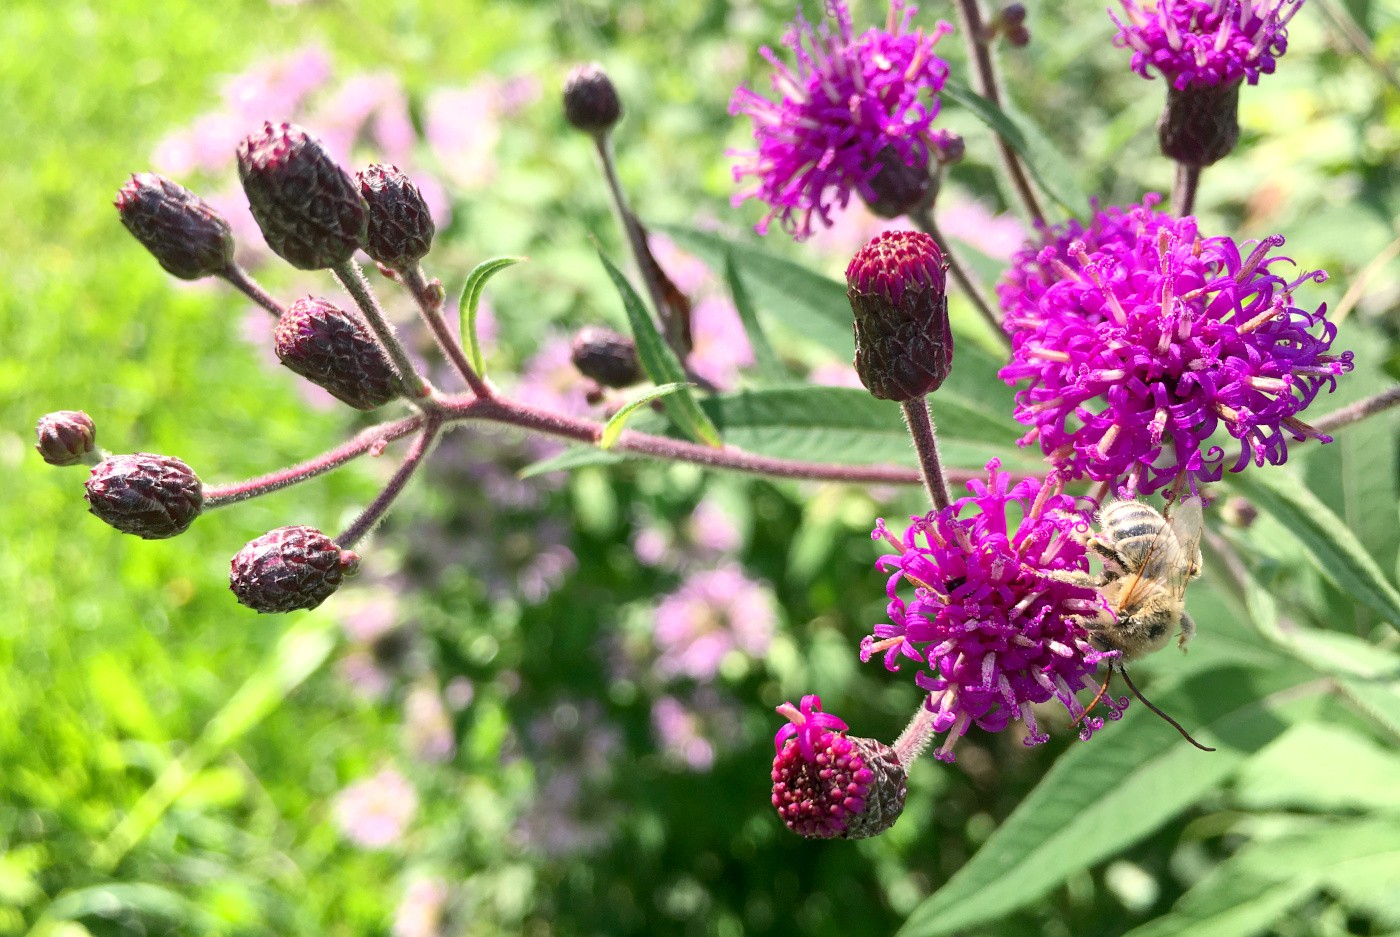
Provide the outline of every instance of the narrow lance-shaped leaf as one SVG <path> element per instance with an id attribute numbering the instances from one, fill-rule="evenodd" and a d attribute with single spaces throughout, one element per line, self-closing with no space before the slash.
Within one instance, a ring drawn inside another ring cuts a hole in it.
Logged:
<path id="1" fill-rule="evenodd" d="M 681 364 L 670 347 L 661 336 L 641 300 L 626 278 L 600 251 L 599 256 L 621 297 L 636 343 L 640 361 L 648 376 L 657 384 L 686 383 L 686 376 Z M 694 440 L 716 447 L 722 446 L 720 435 L 707 415 L 701 410 L 689 388 L 682 389 L 663 398 L 666 409 L 679 428 Z"/>
<path id="2" fill-rule="evenodd" d="M 756 311 L 734 259 L 732 249 L 725 253 L 725 277 L 736 309 L 741 319 L 761 375 L 769 382 L 780 383 L 792 380 L 792 376 L 773 350 L 758 320 Z"/>
<path id="3" fill-rule="evenodd" d="M 955 80 L 949 79 L 943 89 L 943 94 L 965 107 L 1022 156 L 1028 169 L 1042 190 L 1072 214 L 1082 217 L 1089 202 L 1075 182 L 1070 164 L 1033 122 L 1019 115 L 1013 115 Z"/>
<path id="4" fill-rule="evenodd" d="M 1219 748 L 1212 753 L 1198 751 L 1144 707 L 1135 704 L 1121 722 L 1107 726 L 1090 741 L 1071 748 L 964 867 L 912 913 L 901 933 L 902 937 L 933 937 L 968 930 L 1030 904 L 1077 872 L 1107 858 L 1147 836 L 1210 792 L 1246 759 L 1283 732 L 1291 715 L 1311 706 L 1312 701 L 1296 690 L 1313 672 L 1278 657 L 1278 663 L 1259 670 L 1209 668 L 1153 701 L 1176 717 L 1202 742 Z"/>
<path id="5" fill-rule="evenodd" d="M 485 364 L 477 329 L 477 318 L 480 301 L 486 282 L 498 272 L 528 258 L 505 256 L 484 261 L 471 272 L 465 284 L 459 304 L 460 333 L 467 346 L 466 350 L 473 367 L 480 376 L 486 376 Z"/>
<path id="6" fill-rule="evenodd" d="M 1374 610 L 1393 625 L 1400 626 L 1400 595 L 1346 524 L 1298 480 L 1289 473 L 1278 471 L 1258 471 L 1226 476 L 1227 483 L 1257 506 L 1269 513 L 1297 537 L 1319 570 L 1340 589 Z"/>
<path id="7" fill-rule="evenodd" d="M 620 436 L 630 416 L 639 408 L 657 399 L 694 385 L 679 382 L 661 385 L 645 392 L 622 407 L 606 424 L 598 444 L 601 449 L 610 449 Z"/>

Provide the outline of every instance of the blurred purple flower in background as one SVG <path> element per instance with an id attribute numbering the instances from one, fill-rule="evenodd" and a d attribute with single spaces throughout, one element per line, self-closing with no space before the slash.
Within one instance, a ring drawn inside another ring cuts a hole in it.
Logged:
<path id="1" fill-rule="evenodd" d="M 724 296 L 712 295 L 699 301 L 692 310 L 693 349 L 686 361 L 694 372 L 721 389 L 730 389 L 737 383 L 740 369 L 754 364 L 754 356 L 740 317 L 731 300 Z"/>
<path id="2" fill-rule="evenodd" d="M 593 852 L 609 843 L 615 826 L 616 805 L 608 794 L 613 778 L 613 760 L 624 750 L 621 729 L 605 720 L 597 703 L 589 700 L 579 704 L 565 701 L 531 722 L 528 731 L 528 753 L 536 773 L 536 789 L 532 804 L 518 821 L 517 830 L 528 847 L 554 857 Z"/>
<path id="3" fill-rule="evenodd" d="M 371 777 L 346 787 L 334 798 L 333 815 L 337 826 L 345 837 L 359 846 L 374 849 L 385 848 L 399 841 L 418 809 L 418 795 L 408 780 L 393 767 L 386 767 Z"/>
<path id="4" fill-rule="evenodd" d="M 685 701 L 670 694 L 654 700 L 651 713 L 653 730 L 658 747 L 667 757 L 691 771 L 702 773 L 712 769 L 718 751 L 739 739 L 741 714 L 735 701 L 709 687 L 700 687 Z"/>
<path id="5" fill-rule="evenodd" d="M 392 937 L 436 937 L 441 933 L 446 905 L 451 895 L 447 881 L 439 876 L 415 879 L 408 887 L 394 913 L 392 928 Z"/>
<path id="6" fill-rule="evenodd" d="M 452 720 L 435 685 L 429 682 L 421 682 L 411 689 L 404 701 L 404 721 L 402 729 L 404 747 L 415 759 L 425 762 L 449 762 L 455 754 L 457 747 Z"/>
<path id="7" fill-rule="evenodd" d="M 768 650 L 777 622 L 772 594 L 766 587 L 747 578 L 739 566 L 733 563 L 691 574 L 682 583 L 679 589 L 662 599 L 655 612 L 654 641 L 660 653 L 656 663 L 657 672 L 666 677 L 684 676 L 704 683 L 714 678 L 725 655 L 735 649 L 757 657 Z"/>
<path id="8" fill-rule="evenodd" d="M 948 74 L 947 65 L 931 51 L 951 27 L 940 20 L 929 35 L 910 29 L 918 7 L 891 0 L 886 28 L 855 35 L 848 5 L 842 0 L 831 0 L 828 6 L 836 31 L 823 20 L 816 28 L 799 15 L 782 41 L 796 58 L 796 71 L 786 66 L 768 46 L 759 51 L 775 70 L 770 83 L 781 99 L 772 101 L 743 86 L 735 90 L 729 113 L 753 118 L 756 149 L 732 152 L 739 159 L 733 171 L 736 182 L 752 175 L 754 183 L 734 196 L 734 204 L 757 197 L 771 208 L 755 228 L 765 234 L 775 217 L 799 241 L 813 234 L 813 216 L 829 227 L 834 206 L 846 206 L 853 191 L 873 206 L 890 196 L 884 179 L 872 186 L 875 176 L 909 174 L 927 179 L 933 121 L 939 110 L 938 94 Z"/>

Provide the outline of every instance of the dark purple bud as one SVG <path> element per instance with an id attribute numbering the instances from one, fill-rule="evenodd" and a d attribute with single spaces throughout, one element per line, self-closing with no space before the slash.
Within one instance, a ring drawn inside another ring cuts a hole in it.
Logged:
<path id="1" fill-rule="evenodd" d="M 880 233 L 858 251 L 847 268 L 848 297 L 854 313 L 855 367 L 864 385 L 877 398 L 904 401 L 919 397 L 937 389 L 947 377 L 952 363 L 953 341 L 948 315 L 946 292 L 946 261 L 933 238 L 921 232 L 903 230 Z"/>
<path id="2" fill-rule="evenodd" d="M 237 150 L 239 174 L 253 215 L 273 251 L 299 269 L 323 269 L 347 262 L 366 239 L 368 210 L 354 180 L 333 158 L 320 141 L 292 123 L 268 124 L 239 143 Z"/>
<path id="3" fill-rule="evenodd" d="M 234 244 L 229 224 L 215 209 L 198 196 L 171 180 L 154 173 L 136 173 L 118 192 L 114 203 L 126 228 L 151 252 L 166 271 L 179 278 L 193 280 L 223 272 L 233 260 Z"/>
<path id="4" fill-rule="evenodd" d="M 1000 15 L 1002 22 L 1009 27 L 1014 27 L 1019 26 L 1024 23 L 1027 15 L 1026 7 L 1020 3 L 1012 3 L 1003 8 Z"/>
<path id="5" fill-rule="evenodd" d="M 1220 514 L 1222 520 L 1231 526 L 1241 528 L 1250 528 L 1258 516 L 1258 509 L 1244 497 L 1237 496 L 1227 499 L 1221 507 Z"/>
<path id="6" fill-rule="evenodd" d="M 396 373 L 367 327 L 355 316 L 324 300 L 308 297 L 295 301 L 280 317 L 274 333 L 276 354 L 286 367 L 327 390 L 338 399 L 359 410 L 373 410 L 398 396 Z"/>
<path id="7" fill-rule="evenodd" d="M 83 456 L 95 450 L 95 425 L 88 415 L 81 411 L 58 411 L 44 415 L 38 421 L 36 427 L 37 440 L 36 449 L 47 463 L 57 466 L 67 466 L 82 462 Z"/>
<path id="8" fill-rule="evenodd" d="M 931 183 L 926 157 L 916 159 L 916 165 L 907 165 L 893 146 L 886 146 L 874 157 L 881 167 L 868 183 L 875 197 L 862 193 L 863 198 L 872 212 L 880 217 L 889 219 L 902 216 L 920 205 L 929 196 Z"/>
<path id="9" fill-rule="evenodd" d="M 1178 89 L 1172 84 L 1167 84 L 1167 102 L 1158 123 L 1159 141 L 1163 154 L 1185 165 L 1197 167 L 1209 166 L 1232 152 L 1239 138 L 1238 111 L 1240 80 L 1226 84 Z"/>
<path id="10" fill-rule="evenodd" d="M 339 588 L 344 578 L 358 573 L 359 556 L 352 551 L 342 550 L 327 536 L 314 528 L 302 526 L 288 526 L 273 530 L 249 542 L 231 560 L 230 587 L 240 604 L 262 613 L 280 613 L 317 607 Z"/>
<path id="11" fill-rule="evenodd" d="M 631 338 L 606 328 L 589 326 L 579 330 L 572 343 L 572 361 L 580 373 L 605 387 L 622 388 L 638 383 L 643 377 L 635 343 Z"/>
<path id="12" fill-rule="evenodd" d="M 1026 27 L 1017 25 L 1010 28 L 1006 31 L 1006 39 L 1008 43 L 1014 47 L 1023 48 L 1030 44 L 1031 39 L 1031 35 L 1029 31 Z"/>
<path id="13" fill-rule="evenodd" d="M 622 115 L 623 109 L 615 88 L 607 75 L 596 62 L 577 66 L 570 72 L 564 84 L 563 95 L 564 112 L 566 120 L 577 129 L 595 135 L 605 134 L 616 124 Z"/>
<path id="14" fill-rule="evenodd" d="M 392 269 L 406 268 L 416 263 L 429 252 L 435 232 L 434 222 L 418 187 L 395 166 L 372 165 L 356 174 L 360 192 L 367 205 L 369 214 L 365 251 L 377 262 Z"/>
<path id="15" fill-rule="evenodd" d="M 867 838 L 889 830 L 902 812 L 907 794 L 906 771 L 893 749 L 875 740 L 846 735 L 845 721 L 821 711 L 818 696 L 804 696 L 800 709 L 789 702 L 777 709 L 791 721 L 775 737 L 777 753 L 772 765 L 772 803 L 786 826 L 805 838 Z"/>
<path id="16" fill-rule="evenodd" d="M 950 165 L 961 161 L 965 154 L 965 139 L 960 135 L 950 131 L 937 131 L 931 142 L 935 158 L 942 165 Z"/>
<path id="17" fill-rule="evenodd" d="M 177 458 L 147 453 L 112 456 L 94 467 L 84 486 L 91 513 L 122 532 L 136 535 L 144 539 L 165 539 L 183 533 L 200 513 L 203 502 L 202 485 L 190 466 Z"/>

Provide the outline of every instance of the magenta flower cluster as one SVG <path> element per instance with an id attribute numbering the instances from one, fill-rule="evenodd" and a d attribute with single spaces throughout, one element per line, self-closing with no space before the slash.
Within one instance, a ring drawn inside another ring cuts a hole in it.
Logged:
<path id="1" fill-rule="evenodd" d="M 888 670 L 899 670 L 902 658 L 920 663 L 915 682 L 930 693 L 925 705 L 935 714 L 932 732 L 949 732 L 936 757 L 951 761 L 953 745 L 973 723 L 988 731 L 1000 731 L 1017 718 L 1025 722 L 1027 746 L 1045 742 L 1030 706 L 1057 698 L 1076 719 L 1085 711 L 1075 694 L 1079 689 L 1099 690 L 1090 675 L 1107 656 L 1091 647 L 1079 617 L 1095 615 L 1103 601 L 1093 589 L 1064 582 L 1057 574 L 1088 570 L 1085 548 L 1074 532 L 1085 523 L 1072 498 L 1031 477 L 1014 483 L 994 459 L 986 465 L 990 478 L 967 483 L 972 495 L 926 517 L 915 517 L 901 539 L 894 536 L 880 519 L 871 537 L 887 541 L 897 552 L 879 559 L 878 568 L 893 572 L 887 583 L 889 624 L 877 626 L 861 645 L 862 661 L 881 654 Z M 915 597 L 908 602 L 898 594 L 902 581 L 915 586 Z M 1085 738 L 1104 723 L 1090 716 L 1081 731 Z M 1107 699 L 1114 719 L 1120 704 Z"/>
<path id="2" fill-rule="evenodd" d="M 800 709 L 788 702 L 778 707 L 778 712 L 790 720 L 775 735 L 776 754 L 771 774 L 773 782 L 772 802 L 786 825 L 804 837 L 825 838 L 841 835 L 850 821 L 865 811 L 867 798 L 876 779 L 857 746 L 846 734 L 848 725 L 836 716 L 821 712 L 820 698 L 814 694 L 802 697 Z"/>
<path id="3" fill-rule="evenodd" d="M 1009 383 L 1030 382 L 1017 396 L 1016 419 L 1032 428 L 1020 443 L 1038 442 L 1051 463 L 1069 479 L 1085 477 L 1122 484 L 1126 498 L 1155 491 L 1188 473 L 1199 482 L 1221 478 L 1225 449 L 1208 441 L 1222 426 L 1241 446 L 1231 470 L 1287 460 L 1286 434 L 1330 441 L 1297 418 L 1324 387 L 1334 390 L 1337 376 L 1352 369 L 1352 353 L 1329 354 L 1337 327 L 1325 319 L 1325 304 L 1312 313 L 1294 305 L 1293 292 L 1306 281 L 1326 279 L 1320 270 L 1287 281 L 1272 269 L 1287 258 L 1267 256 L 1284 238 L 1266 237 L 1245 257 L 1231 237 L 1200 238 L 1194 218 L 1175 219 L 1155 209 L 1151 195 L 1139 207 L 1098 211 L 1088 230 L 1076 224 L 1043 232 L 1043 243 L 1022 250 L 998 292 L 1013 342 L 1013 361 L 999 373 Z"/>
<path id="4" fill-rule="evenodd" d="M 1256 84 L 1260 74 L 1271 74 L 1287 46 L 1286 26 L 1305 0 L 1140 0 L 1122 0 L 1126 23 L 1110 13 L 1120 30 L 1114 44 L 1133 50 L 1132 69 L 1145 78 L 1152 78 L 1148 68 L 1154 68 L 1179 90 L 1227 85 L 1247 79 L 1250 85 Z"/>
<path id="5" fill-rule="evenodd" d="M 846 207 L 853 191 L 871 203 L 879 199 L 870 182 L 887 159 L 924 173 L 929 163 L 931 148 L 944 138 L 930 127 L 940 108 L 937 96 L 949 72 L 946 63 L 932 53 L 936 42 L 952 28 L 940 20 L 928 34 L 910 27 L 917 8 L 900 0 L 891 0 L 887 27 L 855 35 L 848 6 L 843 0 L 831 0 L 828 7 L 837 29 L 834 34 L 825 22 L 815 27 L 799 15 L 783 41 L 796 58 L 796 70 L 788 68 L 768 46 L 760 50 L 773 68 L 772 84 L 780 99 L 772 101 L 741 85 L 729 104 L 731 114 L 748 114 L 753 120 L 757 148 L 730 153 L 740 158 L 733 171 L 736 182 L 752 175 L 754 183 L 734 196 L 734 204 L 755 196 L 772 207 L 756 228 L 764 234 L 775 217 L 800 241 L 811 234 L 814 214 L 828 228 L 834 206 Z"/>

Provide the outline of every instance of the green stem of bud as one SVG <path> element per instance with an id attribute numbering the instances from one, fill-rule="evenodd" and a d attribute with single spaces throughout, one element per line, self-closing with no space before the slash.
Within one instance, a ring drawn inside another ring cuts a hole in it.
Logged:
<path id="1" fill-rule="evenodd" d="M 351 259 L 333 267 L 332 272 L 352 298 L 389 357 L 399 375 L 401 386 L 405 397 L 417 403 L 432 397 L 433 388 L 417 371 L 394 332 L 372 292 L 358 264 Z"/>
<path id="2" fill-rule="evenodd" d="M 940 511 L 949 506 L 950 502 L 946 479 L 942 468 L 937 446 L 935 428 L 924 397 L 904 401 L 901 405 L 919 457 L 924 482 L 935 508 Z"/>

